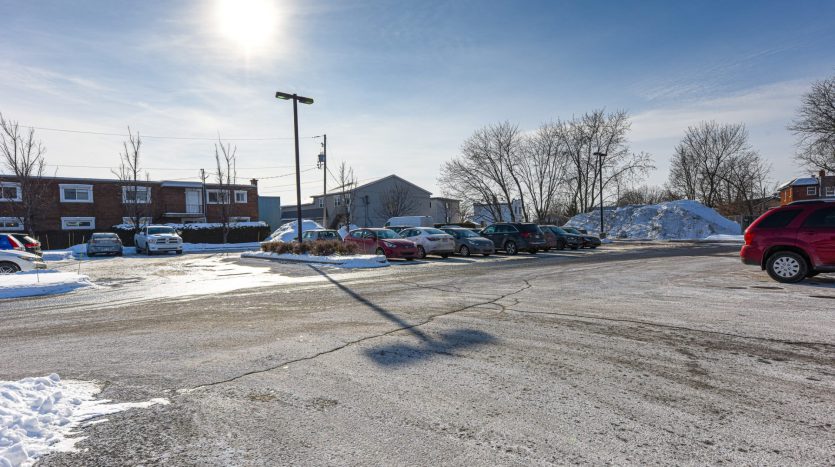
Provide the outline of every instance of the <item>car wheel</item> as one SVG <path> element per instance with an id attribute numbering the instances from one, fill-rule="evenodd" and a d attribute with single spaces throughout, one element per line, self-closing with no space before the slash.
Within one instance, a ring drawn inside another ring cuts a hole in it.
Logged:
<path id="1" fill-rule="evenodd" d="M 518 248 L 515 242 L 512 241 L 508 241 L 505 245 L 504 249 L 508 255 L 516 255 L 518 252 Z"/>
<path id="2" fill-rule="evenodd" d="M 471 254 L 469 249 L 466 245 L 462 245 L 459 251 L 460 255 L 462 256 L 469 257 Z"/>
<path id="3" fill-rule="evenodd" d="M 117 255 L 115 256 L 121 256 L 119 257 L 123 256 L 123 251 L 121 250 L 115 254 Z"/>
<path id="4" fill-rule="evenodd" d="M 770 256 L 767 261 L 766 269 L 771 278 L 779 282 L 788 283 L 798 282 L 806 277 L 808 270 L 808 266 L 805 259 L 799 254 L 789 251 L 781 251 Z"/>
<path id="5" fill-rule="evenodd" d="M 426 258 L 426 253 L 424 247 L 420 246 L 417 247 L 418 252 L 418 256 L 421 260 L 422 259 Z"/>
<path id="6" fill-rule="evenodd" d="M 381 256 L 385 256 L 385 252 L 382 248 L 378 247 L 375 252 L 376 255 Z"/>
<path id="7" fill-rule="evenodd" d="M 596 246 L 591 246 L 588 248 L 595 249 L 598 247 Z"/>
<path id="8" fill-rule="evenodd" d="M 448 258 L 450 255 L 448 253 L 444 253 L 444 254 L 439 255 L 444 259 Z"/>
<path id="9" fill-rule="evenodd" d="M 0 274 L 13 274 L 19 272 L 20 270 L 19 266 L 14 263 L 10 262 L 0 262 Z"/>
<path id="10" fill-rule="evenodd" d="M 177 250 L 176 253 L 177 255 L 181 255 L 183 254 L 183 250 Z"/>
<path id="11" fill-rule="evenodd" d="M 481 254 L 485 257 L 487 257 L 491 255 L 488 253 L 485 253 Z"/>
<path id="12" fill-rule="evenodd" d="M 573 250 L 578 250 L 578 246 L 571 246 L 570 249 Z"/>
<path id="13" fill-rule="evenodd" d="M 563 240 L 562 242 L 558 242 L 557 249 L 560 250 L 564 250 L 566 246 L 565 242 Z"/>

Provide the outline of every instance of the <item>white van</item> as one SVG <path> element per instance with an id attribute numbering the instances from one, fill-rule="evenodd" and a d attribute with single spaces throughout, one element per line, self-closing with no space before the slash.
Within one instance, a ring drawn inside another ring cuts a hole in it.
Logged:
<path id="1" fill-rule="evenodd" d="M 399 217 L 392 217 L 385 223 L 385 227 L 395 226 L 412 227 L 434 227 L 433 217 L 429 216 L 401 216 Z"/>

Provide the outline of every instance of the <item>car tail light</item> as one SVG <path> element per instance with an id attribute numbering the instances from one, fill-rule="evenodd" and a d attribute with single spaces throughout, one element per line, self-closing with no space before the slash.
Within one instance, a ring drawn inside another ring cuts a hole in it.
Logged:
<path id="1" fill-rule="evenodd" d="M 753 241 L 754 237 L 754 235 L 752 231 L 748 230 L 747 229 L 744 235 L 744 241 L 746 245 L 751 245 Z"/>
<path id="2" fill-rule="evenodd" d="M 534 236 L 534 234 L 530 232 L 521 232 L 521 237 L 524 238 L 530 238 Z"/>
<path id="3" fill-rule="evenodd" d="M 39 246 L 39 244 L 37 243 L 26 243 L 24 246 L 27 248 L 35 248 Z"/>

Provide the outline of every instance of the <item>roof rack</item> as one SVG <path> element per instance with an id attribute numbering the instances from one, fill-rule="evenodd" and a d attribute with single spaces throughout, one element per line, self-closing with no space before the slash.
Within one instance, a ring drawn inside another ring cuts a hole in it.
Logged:
<path id="1" fill-rule="evenodd" d="M 787 204 L 790 205 L 810 204 L 827 203 L 831 203 L 835 202 L 835 198 L 831 198 L 833 199 L 818 199 L 802 200 L 794 201 Z"/>

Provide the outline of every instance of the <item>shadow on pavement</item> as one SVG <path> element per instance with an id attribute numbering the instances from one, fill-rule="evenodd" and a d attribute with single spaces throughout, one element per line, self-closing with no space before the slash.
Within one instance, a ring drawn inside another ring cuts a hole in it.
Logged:
<path id="1" fill-rule="evenodd" d="M 480 345 L 490 344 L 496 341 L 495 336 L 482 331 L 470 329 L 460 329 L 441 333 L 439 338 L 431 337 L 416 327 L 421 323 L 413 324 L 409 323 L 394 313 L 372 302 L 335 279 L 325 272 L 311 265 L 307 265 L 355 300 L 363 304 L 393 323 L 419 340 L 419 344 L 402 343 L 390 344 L 368 349 L 364 352 L 366 356 L 379 365 L 384 366 L 403 366 L 434 357 L 439 354 L 446 355 L 451 355 L 454 350 Z"/>

